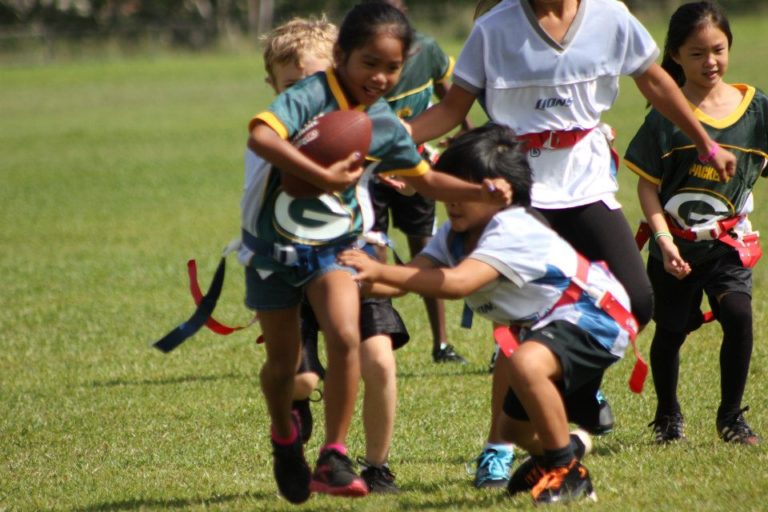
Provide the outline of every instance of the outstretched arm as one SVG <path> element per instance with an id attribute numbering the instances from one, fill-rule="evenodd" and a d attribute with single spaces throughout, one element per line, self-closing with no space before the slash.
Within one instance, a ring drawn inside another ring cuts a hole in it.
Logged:
<path id="1" fill-rule="evenodd" d="M 354 268 L 358 271 L 357 280 L 368 281 L 419 294 L 423 296 L 447 299 L 457 299 L 466 297 L 499 277 L 499 272 L 489 265 L 478 260 L 467 258 L 456 267 L 448 268 L 429 268 L 433 265 L 430 259 L 418 255 L 412 262 L 405 266 L 388 265 L 375 260 L 361 250 L 347 250 L 338 255 L 340 263 Z M 430 267 L 424 266 L 427 261 Z"/>
<path id="2" fill-rule="evenodd" d="M 434 88 L 435 96 L 441 101 L 444 99 L 448 92 L 453 86 L 446 82 L 439 82 L 435 84 Z M 473 126 L 471 122 L 467 113 L 461 123 L 461 132 L 472 130 Z"/>
<path id="3" fill-rule="evenodd" d="M 498 178 L 494 179 L 484 179 L 482 184 L 470 183 L 449 174 L 433 170 L 419 176 L 402 176 L 402 180 L 422 195 L 428 198 L 444 202 L 459 201 L 470 201 L 494 203 L 504 207 L 512 202 L 512 188 L 506 180 Z"/>
<path id="4" fill-rule="evenodd" d="M 455 84 L 447 91 L 445 96 L 441 101 L 413 119 L 410 123 L 412 137 L 417 144 L 438 138 L 461 124 L 465 119 L 475 99 L 474 94 Z"/>
<path id="5" fill-rule="evenodd" d="M 731 153 L 723 149 L 716 150 L 716 142 L 712 140 L 696 118 L 690 108 L 687 101 L 679 87 L 664 69 L 654 63 L 642 74 L 635 78 L 636 86 L 654 108 L 680 128 L 694 143 L 700 156 L 710 158 L 707 163 L 713 166 L 719 174 L 722 181 L 728 181 L 735 173 L 736 157 Z"/>

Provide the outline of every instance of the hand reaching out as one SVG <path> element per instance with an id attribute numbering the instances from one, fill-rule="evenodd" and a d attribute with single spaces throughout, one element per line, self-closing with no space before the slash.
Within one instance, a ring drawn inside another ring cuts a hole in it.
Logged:
<path id="1" fill-rule="evenodd" d="M 666 237 L 660 237 L 657 241 L 662 254 L 664 267 L 666 271 L 675 277 L 680 280 L 684 279 L 691 271 L 691 267 L 680 255 L 679 251 L 672 238 Z"/>
<path id="2" fill-rule="evenodd" d="M 510 184 L 506 180 L 499 178 L 489 179 L 487 178 L 483 180 L 482 187 L 482 194 L 485 201 L 503 205 L 505 206 L 511 204 L 513 191 Z"/>
<path id="3" fill-rule="evenodd" d="M 350 249 L 342 252 L 337 255 L 337 259 L 342 265 L 354 268 L 358 273 L 354 276 L 354 280 L 359 281 L 374 281 L 379 277 L 380 269 L 384 264 L 374 259 L 362 250 L 356 249 Z"/>

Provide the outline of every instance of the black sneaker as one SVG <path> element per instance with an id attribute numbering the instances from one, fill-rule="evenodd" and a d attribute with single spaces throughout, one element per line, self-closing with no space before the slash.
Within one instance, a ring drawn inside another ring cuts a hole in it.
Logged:
<path id="1" fill-rule="evenodd" d="M 447 344 L 436 350 L 433 350 L 432 356 L 435 363 L 452 363 L 467 364 L 467 360 L 457 353 L 452 345 Z"/>
<path id="2" fill-rule="evenodd" d="M 546 471 L 531 491 L 534 502 L 538 504 L 563 503 L 582 499 L 597 500 L 587 468 L 574 458 L 567 467 L 558 467 Z"/>
<path id="3" fill-rule="evenodd" d="M 530 456 L 522 461 L 520 465 L 512 474 L 507 485 L 507 492 L 511 495 L 531 490 L 540 480 L 546 471 Z M 588 433 L 583 430 L 578 429 L 571 432 L 570 436 L 574 449 L 577 460 L 580 460 L 591 452 L 593 445 Z"/>
<path id="4" fill-rule="evenodd" d="M 648 424 L 649 427 L 653 427 L 654 439 L 655 443 L 660 444 L 665 444 L 670 442 L 686 440 L 684 433 L 684 420 L 680 411 L 665 415 L 661 415 Z"/>
<path id="5" fill-rule="evenodd" d="M 299 431 L 295 441 L 289 445 L 281 445 L 272 440 L 273 456 L 273 471 L 280 494 L 292 503 L 297 504 L 305 502 L 310 496 L 310 486 L 311 472 L 304 456 L 300 433 L 301 429 L 299 421 L 294 414 L 292 420 Z"/>
<path id="6" fill-rule="evenodd" d="M 375 465 L 370 464 L 364 459 L 359 458 L 357 461 L 363 468 L 361 475 L 367 486 L 370 493 L 388 493 L 392 494 L 399 493 L 400 489 L 395 483 L 395 476 L 392 472 L 387 464 Z"/>
<path id="7" fill-rule="evenodd" d="M 523 460 L 516 470 L 512 474 L 509 479 L 507 486 L 507 491 L 510 495 L 514 495 L 518 493 L 531 490 L 544 474 L 544 470 L 541 466 L 537 464 L 533 457 L 529 456 Z"/>
<path id="8" fill-rule="evenodd" d="M 751 430 L 744 418 L 743 413 L 750 409 L 746 407 L 739 411 L 736 415 L 731 417 L 717 420 L 717 429 L 720 437 L 723 441 L 746 445 L 755 446 L 761 443 L 760 437 Z"/>
<path id="9" fill-rule="evenodd" d="M 310 487 L 311 491 L 337 496 L 360 497 L 368 495 L 368 487 L 365 481 L 355 473 L 350 459 L 335 449 L 329 449 L 321 452 L 311 479 Z"/>
<path id="10" fill-rule="evenodd" d="M 614 429 L 614 417 L 611 406 L 601 390 L 598 390 L 596 394 L 596 398 L 598 406 L 597 415 L 597 421 L 595 424 L 588 426 L 581 426 L 591 434 L 597 436 L 608 434 Z"/>
<path id="11" fill-rule="evenodd" d="M 294 400 L 292 404 L 292 409 L 296 414 L 298 416 L 301 427 L 301 434 L 302 444 L 306 444 L 311 437 L 313 430 L 313 416 L 310 407 L 309 398 L 301 400 Z"/>

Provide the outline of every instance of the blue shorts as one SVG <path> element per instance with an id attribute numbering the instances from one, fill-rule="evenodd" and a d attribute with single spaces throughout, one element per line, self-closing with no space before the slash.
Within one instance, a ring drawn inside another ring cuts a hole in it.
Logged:
<path id="1" fill-rule="evenodd" d="M 355 269 L 335 263 L 317 270 L 303 285 L 297 286 L 286 281 L 282 272 L 274 272 L 264 279 L 261 278 L 257 270 L 249 266 L 245 267 L 245 282 L 246 292 L 245 303 L 248 308 L 258 311 L 267 311 L 294 308 L 301 303 L 304 293 L 304 286 L 316 278 L 332 271 L 339 270 L 346 271 L 355 276 Z"/>

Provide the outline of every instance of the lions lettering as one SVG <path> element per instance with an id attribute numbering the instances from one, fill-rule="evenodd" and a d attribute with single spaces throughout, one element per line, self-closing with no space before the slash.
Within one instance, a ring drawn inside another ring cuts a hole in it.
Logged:
<path id="1" fill-rule="evenodd" d="M 543 110 L 554 107 L 570 107 L 573 103 L 573 98 L 544 98 L 536 101 L 535 108 L 538 110 Z"/>

